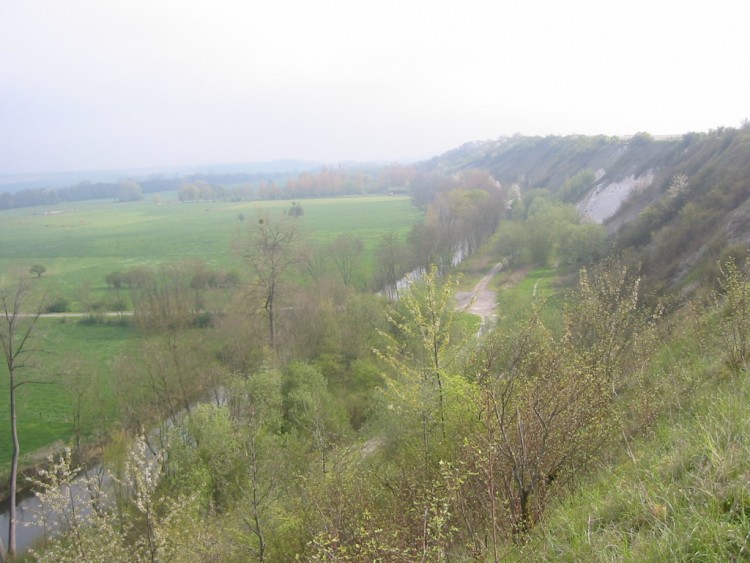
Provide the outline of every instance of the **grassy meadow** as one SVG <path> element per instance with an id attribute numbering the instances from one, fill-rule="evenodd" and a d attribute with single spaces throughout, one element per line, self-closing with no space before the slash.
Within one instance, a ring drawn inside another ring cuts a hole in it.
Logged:
<path id="1" fill-rule="evenodd" d="M 34 279 L 30 305 L 43 294 L 67 298 L 71 312 L 79 310 L 85 291 L 93 301 L 114 295 L 104 282 L 107 273 L 139 266 L 155 266 L 187 260 L 201 260 L 213 269 L 235 270 L 244 278 L 242 259 L 232 251 L 232 243 L 263 213 L 281 213 L 290 207 L 291 201 L 179 203 L 174 194 L 161 194 L 161 205 L 150 199 L 131 203 L 95 201 L 0 211 L 0 275 L 18 267 L 26 272 L 34 264 L 43 264 L 47 270 L 41 278 Z M 115 402 L 111 367 L 114 358 L 140 341 L 135 330 L 126 325 L 115 323 L 88 325 L 74 319 L 44 318 L 39 321 L 35 348 L 43 349 L 45 353 L 35 355 L 34 364 L 27 374 L 37 373 L 50 383 L 22 386 L 19 391 L 20 440 L 25 454 L 71 438 L 74 432 L 74 402 L 81 393 L 94 394 L 97 412 L 81 413 L 85 432 L 110 424 Z M 421 216 L 407 197 L 373 196 L 303 200 L 303 240 L 314 245 L 325 245 L 344 232 L 362 238 L 365 249 L 364 264 L 370 264 L 373 249 L 385 232 L 392 232 L 405 237 L 411 227 Z M 4 366 L 0 371 L 0 428 L 7 428 L 7 374 Z M 0 469 L 8 466 L 10 458 L 10 431 L 1 430 L 0 435 Z"/>
<path id="2" fill-rule="evenodd" d="M 16 266 L 27 270 L 34 264 L 43 264 L 47 270 L 37 285 L 53 295 L 62 295 L 70 301 L 72 311 L 79 307 L 82 289 L 88 285 L 94 296 L 106 291 L 105 276 L 112 271 L 190 260 L 203 260 L 209 267 L 242 272 L 242 260 L 232 250 L 232 241 L 237 239 L 259 215 L 267 212 L 279 214 L 290 207 L 291 201 L 243 202 L 209 202 L 181 203 L 173 195 L 161 197 L 161 205 L 149 199 L 137 202 L 119 203 L 104 201 L 77 202 L 51 207 L 35 207 L 0 211 L 0 273 Z M 322 245 L 333 241 L 339 234 L 348 233 L 363 240 L 367 257 L 384 233 L 391 232 L 404 236 L 421 215 L 405 196 L 370 196 L 303 200 L 303 240 Z"/>
<path id="3" fill-rule="evenodd" d="M 43 318 L 38 321 L 30 348 L 44 351 L 29 357 L 29 367 L 18 372 L 23 380 L 40 380 L 44 383 L 23 385 L 17 390 L 19 434 L 23 457 L 35 460 L 34 452 L 58 441 L 67 441 L 73 436 L 75 427 L 76 401 L 78 397 L 84 398 L 81 419 L 83 433 L 110 426 L 116 411 L 112 375 L 112 363 L 117 356 L 125 351 L 137 341 L 136 332 L 126 324 L 111 323 L 95 325 L 56 318 Z M 10 434 L 6 418 L 8 397 L 7 372 L 3 369 L 0 390 L 0 402 L 3 406 L 0 427 L 4 429 L 0 435 L 0 471 L 9 466 L 11 451 Z"/>

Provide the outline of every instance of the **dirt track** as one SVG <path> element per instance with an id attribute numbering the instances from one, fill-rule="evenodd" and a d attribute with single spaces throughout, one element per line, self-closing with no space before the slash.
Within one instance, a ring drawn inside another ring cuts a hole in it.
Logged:
<path id="1" fill-rule="evenodd" d="M 477 315 L 481 317 L 483 326 L 496 320 L 496 296 L 494 291 L 487 288 L 493 277 L 499 273 L 505 262 L 499 262 L 482 278 L 470 292 L 460 292 L 456 294 L 457 309 Z"/>

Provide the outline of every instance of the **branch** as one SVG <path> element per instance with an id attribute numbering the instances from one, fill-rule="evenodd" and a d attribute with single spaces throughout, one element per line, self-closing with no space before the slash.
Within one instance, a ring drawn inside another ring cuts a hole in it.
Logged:
<path id="1" fill-rule="evenodd" d="M 35 380 L 26 380 L 17 383 L 13 385 L 13 389 L 20 387 L 27 384 L 42 385 L 54 385 L 58 383 L 53 381 Z"/>

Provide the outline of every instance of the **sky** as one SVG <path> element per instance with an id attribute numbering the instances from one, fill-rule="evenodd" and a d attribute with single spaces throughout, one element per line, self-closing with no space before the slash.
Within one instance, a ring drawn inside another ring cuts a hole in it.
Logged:
<path id="1" fill-rule="evenodd" d="M 139 168 L 296 159 L 324 162 L 417 160 L 434 156 L 468 142 L 510 135 L 629 134 L 645 130 L 657 136 L 740 126 L 750 115 L 750 42 L 747 38 L 749 7 L 742 1 L 602 0 L 430 0 L 1 0 L 0 5 L 0 174 Z"/>

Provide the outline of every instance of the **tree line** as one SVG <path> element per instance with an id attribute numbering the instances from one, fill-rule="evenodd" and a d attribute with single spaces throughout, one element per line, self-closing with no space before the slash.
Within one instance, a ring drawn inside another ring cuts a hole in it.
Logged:
<path id="1" fill-rule="evenodd" d="M 234 184 L 242 182 L 255 182 L 266 181 L 285 177 L 279 174 L 257 174 L 209 175 L 193 175 L 187 178 L 154 177 L 142 179 L 124 179 L 117 182 L 81 182 L 73 186 L 61 188 L 37 188 L 0 192 L 0 209 L 8 209 L 49 205 L 96 199 L 110 199 L 122 201 L 131 201 L 142 198 L 146 194 L 178 190 L 183 183 L 205 182 L 213 185 Z"/>

